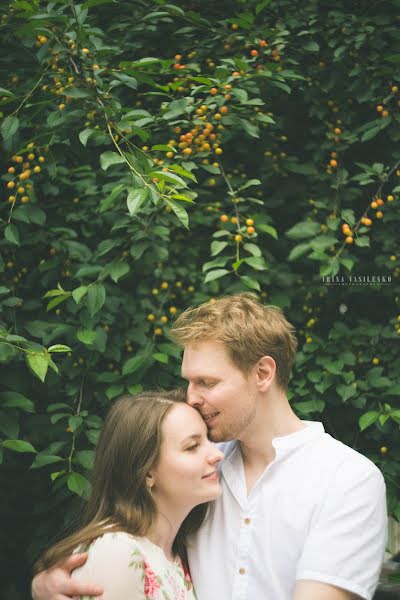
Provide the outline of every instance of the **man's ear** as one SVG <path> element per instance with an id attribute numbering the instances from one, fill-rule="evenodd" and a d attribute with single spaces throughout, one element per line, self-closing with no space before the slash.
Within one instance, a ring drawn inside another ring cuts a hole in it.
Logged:
<path id="1" fill-rule="evenodd" d="M 256 366 L 256 376 L 257 384 L 261 392 L 262 391 L 267 391 L 270 387 L 275 378 L 276 370 L 276 364 L 274 359 L 270 356 L 263 356 L 258 362 Z"/>

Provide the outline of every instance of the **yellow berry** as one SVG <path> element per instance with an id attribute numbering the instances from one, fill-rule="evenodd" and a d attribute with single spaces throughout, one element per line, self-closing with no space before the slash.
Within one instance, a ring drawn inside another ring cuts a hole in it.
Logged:
<path id="1" fill-rule="evenodd" d="M 147 320 L 150 321 L 154 321 L 155 319 L 155 315 L 151 313 L 147 315 Z"/>
<path id="2" fill-rule="evenodd" d="M 33 170 L 35 174 L 36 173 L 37 174 L 41 172 L 41 167 L 39 166 L 35 166 Z"/>
<path id="3" fill-rule="evenodd" d="M 15 186 L 15 182 L 13 181 L 9 181 L 7 184 L 7 188 L 9 189 L 13 189 Z"/>

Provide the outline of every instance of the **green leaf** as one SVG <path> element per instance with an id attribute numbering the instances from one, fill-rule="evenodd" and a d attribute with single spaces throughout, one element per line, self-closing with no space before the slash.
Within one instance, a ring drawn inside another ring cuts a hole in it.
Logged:
<path id="1" fill-rule="evenodd" d="M 144 364 L 145 360 L 145 356 L 141 354 L 132 357 L 127 360 L 124 364 L 122 370 L 122 375 L 128 375 L 133 373 L 136 371 Z"/>
<path id="2" fill-rule="evenodd" d="M 68 424 L 73 433 L 74 432 L 82 425 L 83 421 L 82 417 L 78 416 L 70 416 L 68 420 Z"/>
<path id="3" fill-rule="evenodd" d="M 126 162 L 124 157 L 119 154 L 116 152 L 111 151 L 107 151 L 100 155 L 100 161 L 101 167 L 103 170 L 107 170 L 110 166 L 123 163 Z"/>
<path id="4" fill-rule="evenodd" d="M 370 245 L 370 241 L 369 237 L 365 236 L 358 236 L 360 237 L 356 237 L 355 242 L 356 245 L 360 247 L 369 247 Z"/>
<path id="5" fill-rule="evenodd" d="M 310 246 L 309 243 L 303 243 L 296 245 L 291 251 L 287 260 L 291 261 L 295 260 L 303 256 L 310 250 Z"/>
<path id="6" fill-rule="evenodd" d="M 171 151 L 175 153 L 177 152 L 176 148 L 172 146 L 162 144 L 158 144 L 151 147 L 151 151 L 155 151 L 156 150 L 166 152 Z"/>
<path id="7" fill-rule="evenodd" d="M 163 180 L 167 181 L 171 183 L 178 184 L 180 188 L 181 187 L 187 187 L 187 185 L 184 180 L 175 173 L 160 171 L 153 171 L 149 173 L 148 174 L 149 177 L 156 177 L 162 181 Z"/>
<path id="8" fill-rule="evenodd" d="M 239 119 L 239 120 L 244 131 L 250 136 L 254 138 L 259 138 L 259 128 L 258 126 L 253 124 L 249 121 L 245 119 Z"/>
<path id="9" fill-rule="evenodd" d="M 0 402 L 2 406 L 12 408 L 18 408 L 26 412 L 34 414 L 35 410 L 33 402 L 20 393 L 12 391 L 6 391 L 1 393 L 0 394 Z"/>
<path id="10" fill-rule="evenodd" d="M 2 136 L 5 144 L 6 144 L 13 138 L 19 127 L 19 119 L 13 116 L 9 116 L 5 118 L 0 127 Z"/>
<path id="11" fill-rule="evenodd" d="M 148 190 L 145 188 L 138 188 L 134 189 L 131 189 L 128 194 L 127 200 L 127 204 L 128 210 L 131 216 L 135 215 L 138 211 L 141 206 L 146 200 L 148 196 Z"/>
<path id="12" fill-rule="evenodd" d="M 29 366 L 35 375 L 44 383 L 47 372 L 49 364 L 49 356 L 43 353 L 29 352 L 26 357 Z"/>
<path id="13" fill-rule="evenodd" d="M 155 360 L 164 364 L 168 364 L 169 360 L 169 358 L 167 354 L 161 353 L 155 353 L 152 355 Z"/>
<path id="14" fill-rule="evenodd" d="M 253 268 L 253 269 L 261 271 L 267 269 L 267 266 L 263 257 L 258 257 L 252 256 L 254 257 L 249 257 L 244 259 L 244 262 Z"/>
<path id="15" fill-rule="evenodd" d="M 128 263 L 125 261 L 118 261 L 117 263 L 113 264 L 110 270 L 110 276 L 112 280 L 116 283 L 117 283 L 119 279 L 125 275 L 130 271 L 130 267 Z"/>
<path id="16" fill-rule="evenodd" d="M 87 294 L 88 288 L 87 286 L 79 286 L 79 287 L 72 291 L 72 296 L 76 303 L 77 305 L 81 301 L 83 297 Z"/>
<path id="17" fill-rule="evenodd" d="M 82 144 L 82 145 L 86 147 L 88 139 L 94 132 L 95 134 L 95 130 L 90 128 L 87 128 L 85 129 L 79 133 L 79 139 Z"/>
<path id="18" fill-rule="evenodd" d="M 319 44 L 317 42 L 313 41 L 308 41 L 303 45 L 303 49 L 313 52 L 319 52 L 320 48 Z"/>
<path id="19" fill-rule="evenodd" d="M 37 452 L 33 446 L 28 442 L 21 440 L 5 440 L 0 444 L 4 447 L 10 450 L 23 453 L 24 452 L 35 453 Z"/>
<path id="20" fill-rule="evenodd" d="M 213 241 L 211 244 L 211 256 L 215 256 L 219 254 L 221 252 L 228 246 L 228 242 L 224 241 Z"/>
<path id="21" fill-rule="evenodd" d="M 228 274 L 230 272 L 226 269 L 217 269 L 208 272 L 204 280 L 204 283 L 208 283 L 215 280 L 220 278 Z"/>
<path id="22" fill-rule="evenodd" d="M 259 231 L 264 231 L 262 232 L 266 233 L 275 239 L 278 239 L 278 234 L 275 228 L 271 226 L 266 224 L 260 223 L 257 227 Z"/>
<path id="23" fill-rule="evenodd" d="M 256 257 L 260 257 L 262 254 L 261 249 L 256 244 L 252 243 L 245 243 L 244 245 L 244 249 L 251 254 Z"/>
<path id="24" fill-rule="evenodd" d="M 70 352 L 71 350 L 71 348 L 69 346 L 61 344 L 57 344 L 51 346 L 47 349 L 49 353 L 59 353 Z"/>
<path id="25" fill-rule="evenodd" d="M 189 229 L 189 219 L 188 214 L 185 208 L 184 208 L 177 202 L 173 200 L 165 199 L 166 204 L 171 207 L 173 211 L 180 221 L 184 226 L 187 229 Z"/>
<path id="26" fill-rule="evenodd" d="M 68 488 L 73 492 L 78 495 L 86 499 L 88 498 L 90 490 L 90 484 L 88 480 L 79 473 L 73 472 L 68 476 L 67 483 Z"/>
<path id="27" fill-rule="evenodd" d="M 92 345 L 96 338 L 96 331 L 91 330 L 87 329 L 78 329 L 76 336 L 78 340 L 87 345 Z"/>
<path id="28" fill-rule="evenodd" d="M 308 238 L 312 238 L 320 232 L 320 228 L 319 224 L 313 221 L 306 221 L 304 222 L 299 222 L 286 232 L 286 236 L 290 239 L 294 240 L 298 240 Z"/>
<path id="29" fill-rule="evenodd" d="M 206 262 L 202 267 L 202 271 L 204 272 L 211 269 L 225 266 L 228 259 L 228 257 L 226 256 L 222 256 L 210 261 Z"/>
<path id="30" fill-rule="evenodd" d="M 251 277 L 247 276 L 241 276 L 240 278 L 243 283 L 244 283 L 246 287 L 259 291 L 260 291 L 260 286 L 259 282 L 255 279 Z"/>
<path id="31" fill-rule="evenodd" d="M 105 393 L 108 399 L 111 400 L 122 394 L 124 390 L 124 386 L 121 384 L 113 384 L 106 389 Z"/>
<path id="32" fill-rule="evenodd" d="M 5 239 L 11 243 L 16 245 L 20 245 L 20 238 L 19 233 L 17 227 L 13 224 L 8 224 L 5 229 L 4 231 L 4 235 Z"/>
<path id="33" fill-rule="evenodd" d="M 86 469 L 91 470 L 93 467 L 95 452 L 92 450 L 83 450 L 81 451 L 77 451 L 74 456 L 74 461 L 82 466 Z"/>
<path id="34" fill-rule="evenodd" d="M 30 467 L 30 469 L 42 468 L 42 467 L 59 462 L 63 460 L 61 457 L 54 455 L 48 455 L 44 453 L 39 453 L 35 458 L 35 459 Z"/>
<path id="35" fill-rule="evenodd" d="M 92 317 L 101 309 L 104 304 L 106 296 L 106 292 L 104 286 L 101 284 L 94 284 L 88 288 L 88 305 L 90 314 Z"/>
<path id="36" fill-rule="evenodd" d="M 359 426 L 361 431 L 363 431 L 376 422 L 378 418 L 380 413 L 377 411 L 368 411 L 361 416 L 359 420 Z"/>

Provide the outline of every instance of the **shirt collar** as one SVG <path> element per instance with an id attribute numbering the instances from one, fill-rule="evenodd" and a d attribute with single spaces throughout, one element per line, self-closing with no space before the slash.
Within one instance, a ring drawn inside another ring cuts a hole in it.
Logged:
<path id="1" fill-rule="evenodd" d="M 276 455 L 283 456 L 281 455 L 287 454 L 314 439 L 321 436 L 325 431 L 322 422 L 302 421 L 304 428 L 291 434 L 279 437 L 272 438 L 272 444 L 276 451 Z"/>
<path id="2" fill-rule="evenodd" d="M 320 436 L 325 432 L 322 422 L 302 421 L 304 428 L 300 430 L 290 434 L 272 439 L 272 444 L 276 452 L 276 457 L 281 457 L 284 455 L 288 454 L 312 440 Z M 225 452 L 225 461 L 234 462 L 240 447 L 238 441 L 228 442 Z"/>

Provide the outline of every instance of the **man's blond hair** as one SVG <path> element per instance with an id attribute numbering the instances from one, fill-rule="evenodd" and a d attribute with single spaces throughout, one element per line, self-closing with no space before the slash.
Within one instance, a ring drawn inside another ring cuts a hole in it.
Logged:
<path id="1" fill-rule="evenodd" d="M 204 303 L 194 308 L 189 308 L 180 315 L 172 326 L 171 334 L 176 343 L 182 347 L 200 342 L 214 340 L 223 343 L 233 363 L 246 375 L 262 356 L 271 356 L 276 362 L 276 379 L 279 386 L 286 390 L 288 386 L 292 367 L 297 347 L 297 341 L 294 328 L 286 319 L 278 307 L 264 305 L 260 303 L 255 294 L 247 293 L 241 293 L 234 295 L 223 297 L 213 302 Z"/>

